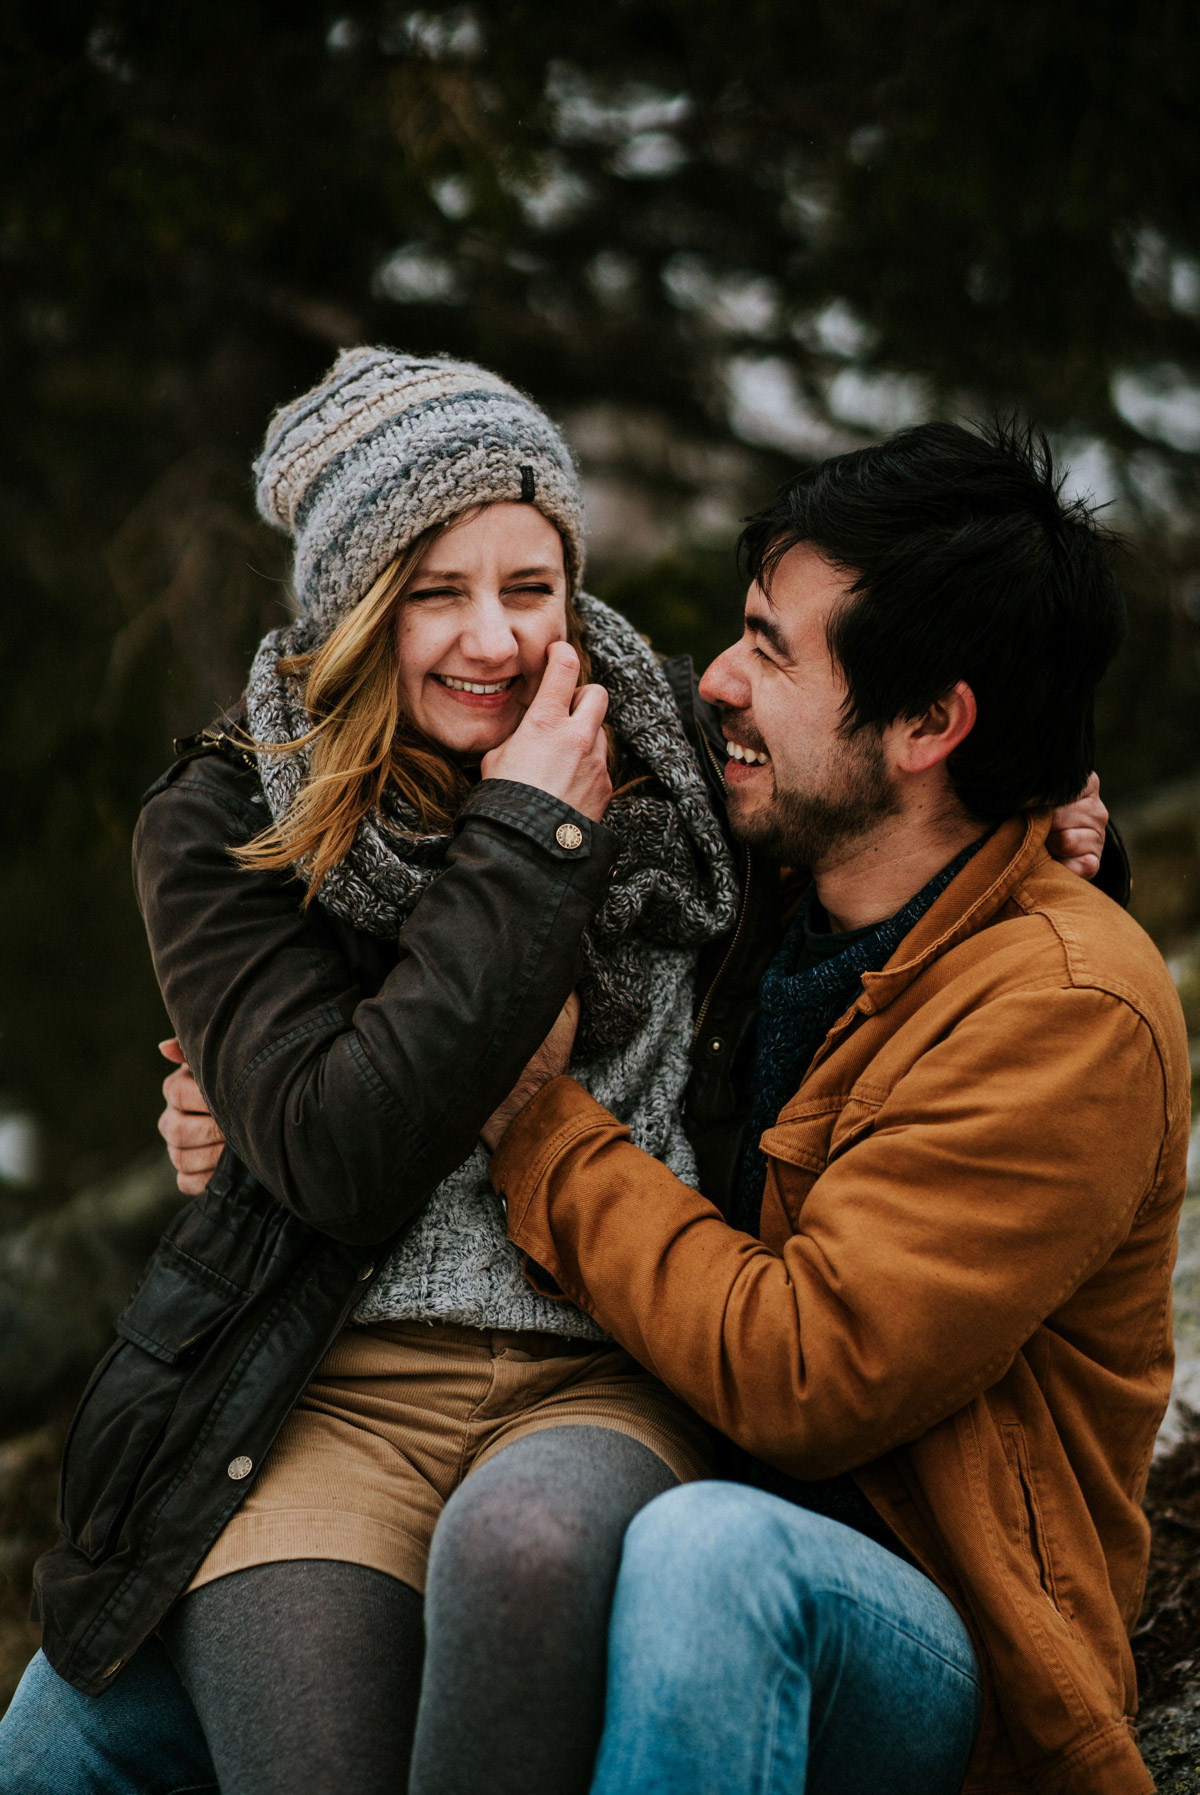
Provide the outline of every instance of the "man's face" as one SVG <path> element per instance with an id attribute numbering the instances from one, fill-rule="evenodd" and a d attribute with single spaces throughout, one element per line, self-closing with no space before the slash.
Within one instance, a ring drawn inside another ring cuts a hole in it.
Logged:
<path id="1" fill-rule="evenodd" d="M 701 694 L 721 709 L 729 754 L 725 769 L 731 825 L 739 838 L 784 862 L 818 872 L 900 806 L 881 740 L 869 727 L 849 737 L 840 731 L 846 683 L 830 657 L 825 628 L 832 611 L 848 596 L 852 580 L 809 545 L 800 543 L 783 556 L 771 580 L 770 596 L 755 584 L 747 594 L 743 638 L 717 658 L 701 680 Z"/>

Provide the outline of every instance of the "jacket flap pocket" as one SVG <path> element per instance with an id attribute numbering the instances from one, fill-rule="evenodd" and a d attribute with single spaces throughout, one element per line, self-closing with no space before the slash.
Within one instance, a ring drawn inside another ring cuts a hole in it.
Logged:
<path id="1" fill-rule="evenodd" d="M 762 1134 L 759 1143 L 763 1152 L 769 1157 L 818 1174 L 824 1170 L 827 1161 L 831 1131 L 840 1107 L 839 1102 L 824 1102 L 820 1109 L 804 1114 L 784 1114 L 778 1122 Z"/>
<path id="2" fill-rule="evenodd" d="M 833 1159 L 860 1140 L 874 1128 L 883 1093 L 866 1092 L 859 1086 L 846 1100 L 835 1123 L 830 1140 L 829 1158 Z"/>
<path id="3" fill-rule="evenodd" d="M 173 1364 L 194 1349 L 246 1299 L 248 1292 L 186 1253 L 169 1240 L 163 1240 L 151 1259 L 141 1283 L 115 1324 L 117 1333 L 164 1363 Z"/>
<path id="4" fill-rule="evenodd" d="M 836 1093 L 805 1102 L 802 1096 L 785 1105 L 776 1123 L 761 1136 L 760 1146 L 768 1156 L 819 1175 L 830 1161 L 872 1128 L 879 1105 L 879 1096 L 856 1089 L 849 1093 Z"/>

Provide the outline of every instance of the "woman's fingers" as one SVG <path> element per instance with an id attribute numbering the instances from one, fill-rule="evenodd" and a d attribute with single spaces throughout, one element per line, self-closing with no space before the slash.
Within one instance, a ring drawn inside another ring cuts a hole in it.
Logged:
<path id="1" fill-rule="evenodd" d="M 609 703 L 607 688 L 595 683 L 576 688 L 571 704 L 571 719 L 579 728 L 595 733 L 602 727 Z"/>
<path id="2" fill-rule="evenodd" d="M 550 645 L 547 656 L 547 661 L 538 690 L 527 711 L 526 718 L 538 723 L 543 722 L 553 725 L 561 722 L 570 714 L 579 676 L 579 655 L 569 643 L 561 641 Z"/>
<path id="3" fill-rule="evenodd" d="M 502 778 L 541 789 L 597 823 L 602 818 L 612 790 L 607 768 L 606 741 L 601 729 L 609 698 L 604 688 L 595 684 L 577 688 L 578 657 L 566 642 L 552 645 L 539 691 L 512 736 L 482 758 L 482 778 Z"/>
<path id="4" fill-rule="evenodd" d="M 185 1055 L 182 1046 L 177 1037 L 172 1037 L 158 1043 L 158 1049 L 162 1055 L 170 1061 L 178 1065 L 185 1064 Z"/>

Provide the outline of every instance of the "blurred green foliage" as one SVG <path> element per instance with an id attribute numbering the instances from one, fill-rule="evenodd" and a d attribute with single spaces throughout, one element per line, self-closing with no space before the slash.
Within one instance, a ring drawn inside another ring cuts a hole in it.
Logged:
<path id="1" fill-rule="evenodd" d="M 523 384 L 574 430 L 586 473 L 648 519 L 641 534 L 610 530 L 596 564 L 597 585 L 663 647 L 712 654 L 731 632 L 739 586 L 728 554 L 738 519 L 792 463 L 919 416 L 1022 407 L 1101 473 L 1135 539 L 1132 646 L 1103 697 L 1101 769 L 1109 791 L 1128 791 L 1193 768 L 1200 757 L 1196 504 L 1200 417 L 1200 143 L 1192 119 L 1200 60 L 1195 9 L 1183 0 L 904 0 L 622 1 L 572 9 L 541 0 L 426 5 L 100 0 L 7 0 L 0 12 L 0 643 L 6 677 L 0 747 L 5 853 L 0 870 L 0 1101 L 41 1119 L 46 1162 L 29 1202 L 50 1199 L 131 1156 L 150 1137 L 159 1075 L 152 1042 L 165 1027 L 128 888 L 128 841 L 140 791 L 169 757 L 169 742 L 237 693 L 250 647 L 281 614 L 284 545 L 254 517 L 248 467 L 270 410 L 318 376 L 339 344 L 374 339 L 474 356 Z"/>

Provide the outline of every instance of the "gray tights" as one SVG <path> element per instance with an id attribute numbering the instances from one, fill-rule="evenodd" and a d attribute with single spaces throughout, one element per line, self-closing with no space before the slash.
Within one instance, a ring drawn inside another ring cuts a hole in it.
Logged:
<path id="1" fill-rule="evenodd" d="M 625 1528 L 638 1510 L 677 1480 L 651 1450 L 606 1428 L 573 1426 L 527 1435 L 469 1476 L 447 1505 L 433 1539 L 425 1600 L 391 1576 L 350 1564 L 307 1560 L 262 1565 L 208 1584 L 180 1603 L 163 1635 L 201 1719 L 224 1795 L 419 1795 L 586 1795 L 601 1727 L 608 1617 Z"/>

